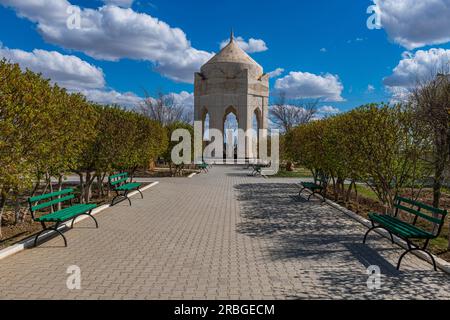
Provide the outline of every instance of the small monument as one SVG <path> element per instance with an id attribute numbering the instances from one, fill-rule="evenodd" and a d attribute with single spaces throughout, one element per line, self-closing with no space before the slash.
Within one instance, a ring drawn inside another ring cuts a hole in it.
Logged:
<path id="1" fill-rule="evenodd" d="M 217 129 L 224 133 L 224 124 L 227 116 L 232 113 L 236 116 L 238 127 L 246 132 L 254 127 L 252 123 L 255 115 L 259 130 L 268 128 L 269 76 L 263 72 L 263 68 L 239 47 L 232 32 L 229 43 L 216 55 L 201 67 L 201 71 L 195 74 L 195 86 L 194 90 L 195 100 L 195 108 L 194 113 L 195 121 L 201 121 L 205 131 L 205 119 L 209 114 L 209 129 Z M 247 136 L 245 140 L 245 159 L 255 159 L 259 156 L 252 138 Z"/>

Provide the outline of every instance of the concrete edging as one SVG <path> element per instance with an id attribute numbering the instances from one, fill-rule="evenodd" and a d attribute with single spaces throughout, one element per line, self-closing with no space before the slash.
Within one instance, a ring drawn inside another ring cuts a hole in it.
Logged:
<path id="1" fill-rule="evenodd" d="M 343 213 L 360 223 L 369 228 L 373 226 L 370 221 L 355 213 L 326 198 L 325 201 L 327 204 Z M 434 255 L 433 254 L 433 258 L 435 259 L 437 267 L 446 273 L 450 274 L 450 263 Z M 432 264 L 431 259 L 425 253 L 418 251 L 413 251 L 412 253 L 421 259 L 426 261 Z M 394 242 L 402 248 L 407 249 L 407 246 L 402 239 L 394 235 Z M 390 236 L 388 232 L 382 229 L 376 229 L 373 231 L 390 240 L 391 240 Z"/>
<path id="2" fill-rule="evenodd" d="M 12 255 L 13 255 L 33 246 L 34 236 L 30 236 L 16 244 L 0 250 L 0 260 L 4 259 Z M 92 215 L 94 216 L 107 209 L 111 207 L 110 203 L 96 208 L 92 211 Z M 54 232 L 50 231 L 45 233 L 39 237 L 40 241 L 47 241 L 50 234 Z M 142 192 L 152 187 L 156 186 L 160 182 L 156 181 L 146 186 L 141 189 Z M 57 230 L 63 230 L 69 227 L 70 222 L 66 222 L 60 226 Z M 81 216 L 76 220 L 74 224 L 76 224 L 84 220 L 89 218 L 89 216 Z M 130 197 L 139 194 L 138 190 L 129 194 Z"/>
<path id="3" fill-rule="evenodd" d="M 198 174 L 195 172 L 193 173 L 192 173 L 186 178 L 192 178 L 196 175 Z"/>

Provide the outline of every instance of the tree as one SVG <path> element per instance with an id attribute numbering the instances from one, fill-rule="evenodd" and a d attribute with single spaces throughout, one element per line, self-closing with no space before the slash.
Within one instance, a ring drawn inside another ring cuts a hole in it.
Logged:
<path id="1" fill-rule="evenodd" d="M 156 98 L 151 97 L 147 92 L 145 92 L 146 98 L 143 104 L 140 105 L 140 110 L 145 116 L 158 122 L 164 126 L 178 122 L 184 122 L 191 123 L 190 119 L 188 119 L 190 115 L 185 112 L 186 109 L 184 105 L 178 104 L 173 94 L 165 94 L 159 91 Z"/>
<path id="2" fill-rule="evenodd" d="M 429 161 L 434 169 L 433 182 L 433 206 L 440 207 L 441 191 L 444 179 L 444 171 L 448 166 L 450 151 L 450 75 L 439 74 L 430 81 L 418 85 L 413 91 L 411 97 L 411 101 L 415 108 L 416 114 L 416 119 L 419 125 L 423 126 L 428 129 L 430 143 L 432 147 L 431 152 L 427 154 L 427 161 Z"/>
<path id="3" fill-rule="evenodd" d="M 281 92 L 273 106 L 271 106 L 270 110 L 270 114 L 274 122 L 285 132 L 287 132 L 296 126 L 310 122 L 314 117 L 317 113 L 318 100 L 310 102 L 304 102 L 292 101 L 288 103 L 286 97 L 286 92 Z"/>
<path id="4" fill-rule="evenodd" d="M 179 142 L 175 141 L 171 141 L 172 134 L 175 130 L 180 129 L 184 129 L 189 131 L 191 137 L 194 137 L 194 130 L 193 126 L 190 125 L 182 122 L 177 122 L 169 125 L 165 127 L 166 131 L 166 141 L 168 141 L 168 144 L 166 149 L 162 156 L 169 165 L 171 175 L 173 175 L 177 172 L 172 171 L 176 168 L 173 165 L 173 163 L 171 155 L 172 150 Z M 193 156 L 193 149 L 194 151 L 193 144 L 194 142 L 192 138 L 191 141 L 191 151 L 192 149 L 191 159 Z"/>

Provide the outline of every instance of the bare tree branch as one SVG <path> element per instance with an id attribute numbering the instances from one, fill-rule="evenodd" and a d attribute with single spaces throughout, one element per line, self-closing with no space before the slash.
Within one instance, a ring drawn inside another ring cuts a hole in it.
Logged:
<path id="1" fill-rule="evenodd" d="M 287 103 L 286 94 L 285 92 L 281 92 L 278 97 L 276 101 L 270 110 L 270 114 L 273 120 L 280 128 L 286 132 L 292 129 L 293 127 L 310 122 L 318 112 L 317 108 L 319 100 L 312 101 L 306 102 L 296 101 Z"/>

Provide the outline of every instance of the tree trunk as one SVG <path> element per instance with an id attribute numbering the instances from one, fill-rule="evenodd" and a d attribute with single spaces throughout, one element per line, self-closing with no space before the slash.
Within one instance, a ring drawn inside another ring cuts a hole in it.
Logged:
<path id="1" fill-rule="evenodd" d="M 441 161 L 437 161 L 435 168 L 435 175 L 433 183 L 433 206 L 437 208 L 440 206 L 441 192 L 443 181 L 444 176 L 443 174 L 445 165 L 442 165 Z"/>
<path id="2" fill-rule="evenodd" d="M 3 237 L 2 234 L 2 218 L 4 210 L 5 207 L 8 194 L 6 190 L 3 188 L 0 193 L 0 239 L 4 238 Z"/>
<path id="3" fill-rule="evenodd" d="M 58 191 L 62 191 L 63 180 L 63 176 L 61 173 L 58 177 Z M 62 209 L 62 203 L 58 203 L 57 205 L 57 209 L 58 211 Z M 61 198 L 61 196 L 58 197 Z"/>
<path id="4" fill-rule="evenodd" d="M 80 203 L 84 203 L 84 187 L 85 189 L 84 180 L 84 174 L 81 172 L 79 172 L 78 175 L 79 175 L 80 183 L 79 182 L 80 190 Z"/>
<path id="5" fill-rule="evenodd" d="M 89 172 L 86 172 L 86 185 L 84 191 L 84 199 L 85 203 L 89 203 L 91 196 L 91 188 L 93 179 L 91 176 L 91 172 L 87 171 Z"/>
<path id="6" fill-rule="evenodd" d="M 36 183 L 31 194 L 31 197 L 34 197 L 35 196 L 40 185 L 41 178 L 41 174 L 38 173 L 36 177 Z"/>
<path id="7" fill-rule="evenodd" d="M 52 183 L 50 174 L 47 173 L 47 180 L 49 185 L 50 193 L 53 193 L 54 192 L 53 188 L 53 184 Z M 50 205 L 51 213 L 55 212 L 54 211 L 54 205 L 52 205 L 51 207 Z"/>
<path id="8" fill-rule="evenodd" d="M 345 201 L 347 204 L 350 200 L 350 197 L 354 182 L 355 181 L 351 181 L 350 185 L 346 193 Z"/>
<path id="9" fill-rule="evenodd" d="M 294 171 L 293 164 L 291 161 L 288 161 L 286 165 L 286 171 L 290 172 Z"/>
<path id="10" fill-rule="evenodd" d="M 19 195 L 18 191 L 14 190 L 13 193 L 14 212 L 14 225 L 16 225 L 22 221 L 20 214 L 21 214 L 19 199 Z"/>

